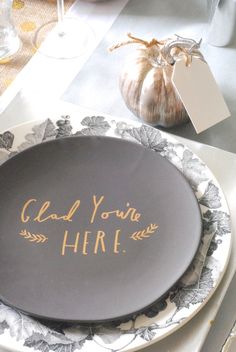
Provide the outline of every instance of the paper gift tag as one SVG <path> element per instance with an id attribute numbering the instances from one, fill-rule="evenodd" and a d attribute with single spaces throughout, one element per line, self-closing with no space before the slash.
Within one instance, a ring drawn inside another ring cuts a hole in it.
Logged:
<path id="1" fill-rule="evenodd" d="M 197 133 L 199 133 L 205 130 L 230 116 L 230 113 L 227 106 L 207 63 L 206 63 L 199 59 L 193 57 L 192 63 L 187 67 L 184 60 L 175 62 L 172 78 L 173 83 L 185 107 Z"/>

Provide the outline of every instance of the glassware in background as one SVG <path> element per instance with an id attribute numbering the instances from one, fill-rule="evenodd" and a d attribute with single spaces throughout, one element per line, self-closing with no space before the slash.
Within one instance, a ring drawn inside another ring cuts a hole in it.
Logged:
<path id="1" fill-rule="evenodd" d="M 86 22 L 76 18 L 65 18 L 64 13 L 64 0 L 57 0 L 57 12 L 58 16 L 57 21 L 51 21 L 42 25 L 35 33 L 33 40 L 33 45 L 35 49 L 46 56 L 58 59 L 68 59 L 77 57 L 84 54 L 89 48 L 93 44 L 95 36 L 93 31 L 90 27 Z M 47 36 L 50 38 L 45 42 Z"/>
<path id="2" fill-rule="evenodd" d="M 233 37 L 235 30 L 235 10 L 236 4 L 235 0 L 207 0 L 209 19 L 209 25 L 207 39 L 208 43 L 215 46 L 224 46 L 228 45 Z"/>
<path id="3" fill-rule="evenodd" d="M 0 0 L 0 63 L 6 60 L 11 58 L 17 53 L 21 46 L 21 42 L 19 38 L 16 30 L 11 19 L 12 0 Z"/>

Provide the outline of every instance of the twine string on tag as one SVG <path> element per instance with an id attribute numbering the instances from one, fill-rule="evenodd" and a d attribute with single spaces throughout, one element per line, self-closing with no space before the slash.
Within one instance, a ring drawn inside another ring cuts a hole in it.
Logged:
<path id="1" fill-rule="evenodd" d="M 168 62 L 166 59 L 166 62 L 172 65 L 176 62 L 176 61 L 175 57 L 180 58 L 182 54 L 183 56 L 185 61 L 185 65 L 189 67 L 192 62 L 192 59 L 194 55 L 194 53 L 191 53 L 184 48 L 181 48 L 177 46 L 178 47 L 174 47 L 170 55 L 171 57 L 171 62 Z"/>
<path id="2" fill-rule="evenodd" d="M 190 65 L 192 61 L 192 56 L 197 56 L 201 55 L 198 49 L 200 48 L 201 43 L 202 39 L 198 42 L 190 38 L 185 38 L 175 34 L 176 38 L 167 39 L 164 46 L 162 50 L 164 56 L 166 60 L 169 64 L 173 65 L 178 57 L 182 54 L 184 55 L 185 61 L 186 66 Z"/>

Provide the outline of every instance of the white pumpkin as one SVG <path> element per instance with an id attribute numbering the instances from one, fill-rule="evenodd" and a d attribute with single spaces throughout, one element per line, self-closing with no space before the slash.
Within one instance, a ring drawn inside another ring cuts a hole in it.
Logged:
<path id="1" fill-rule="evenodd" d="M 180 99 L 171 79 L 176 57 L 184 57 L 189 60 L 191 56 L 185 49 L 178 45 L 172 45 L 176 39 L 171 39 L 160 42 L 154 39 L 150 43 L 134 37 L 129 34 L 130 41 L 125 43 L 121 43 L 113 47 L 112 50 L 126 44 L 134 42 L 138 43 L 142 43 L 126 61 L 120 75 L 119 85 L 122 96 L 128 108 L 137 116 L 146 122 L 152 125 L 158 125 L 166 127 L 174 126 L 189 121 L 189 117 Z M 200 57 L 200 53 L 196 51 L 196 46 L 201 44 L 189 39 L 181 38 L 182 40 L 188 41 L 187 48 L 192 44 L 191 54 L 194 48 L 196 54 Z"/>

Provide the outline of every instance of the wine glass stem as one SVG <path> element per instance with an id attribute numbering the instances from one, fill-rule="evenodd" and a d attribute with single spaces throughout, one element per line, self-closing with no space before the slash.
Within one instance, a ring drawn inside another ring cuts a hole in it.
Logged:
<path id="1" fill-rule="evenodd" d="M 58 22 L 60 25 L 63 21 L 64 17 L 64 0 L 57 0 L 57 8 Z"/>

